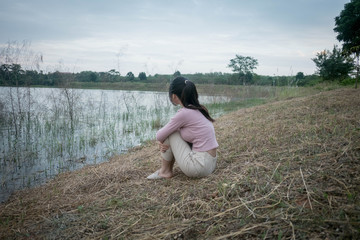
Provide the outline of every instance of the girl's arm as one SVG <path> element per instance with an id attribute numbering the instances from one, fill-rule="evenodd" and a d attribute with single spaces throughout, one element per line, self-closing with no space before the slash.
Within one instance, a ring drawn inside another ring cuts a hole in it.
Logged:
<path id="1" fill-rule="evenodd" d="M 177 131 L 182 127 L 183 127 L 185 123 L 184 119 L 185 115 L 183 109 L 180 109 L 171 119 L 167 124 L 156 133 L 156 139 L 161 142 L 161 143 L 165 141 L 166 138 L 176 131 Z"/>

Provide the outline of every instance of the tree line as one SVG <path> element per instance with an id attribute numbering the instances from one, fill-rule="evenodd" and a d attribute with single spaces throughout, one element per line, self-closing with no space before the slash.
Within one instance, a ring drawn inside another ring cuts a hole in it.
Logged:
<path id="1" fill-rule="evenodd" d="M 311 75 L 305 76 L 301 71 L 294 76 L 265 76 L 252 73 L 251 74 L 214 72 L 208 73 L 182 74 L 178 71 L 172 74 L 162 74 L 148 75 L 144 72 L 142 72 L 136 77 L 131 71 L 124 76 L 122 76 L 114 70 L 106 72 L 83 71 L 78 73 L 62 72 L 43 73 L 42 71 L 30 70 L 23 70 L 20 64 L 2 64 L 0 67 L 0 86 L 47 86 L 56 87 L 66 85 L 70 82 L 82 82 L 105 83 L 128 82 L 159 83 L 166 83 L 175 77 L 181 75 L 199 84 L 215 84 L 238 85 L 242 84 L 249 85 L 289 86 L 300 86 L 313 85 L 321 81 L 320 77 L 316 75 Z"/>

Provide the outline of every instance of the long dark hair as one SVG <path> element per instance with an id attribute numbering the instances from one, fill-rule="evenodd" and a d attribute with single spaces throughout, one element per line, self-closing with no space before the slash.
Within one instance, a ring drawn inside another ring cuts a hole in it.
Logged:
<path id="1" fill-rule="evenodd" d="M 169 97 L 171 102 L 175 105 L 173 101 L 172 100 L 172 94 L 175 94 L 180 100 L 185 108 L 199 110 L 206 118 L 212 122 L 216 121 L 210 116 L 210 115 L 206 107 L 200 104 L 198 100 L 198 95 L 196 87 L 194 83 L 187 79 L 183 77 L 175 77 L 177 78 L 173 79 L 170 85 L 169 90 Z"/>

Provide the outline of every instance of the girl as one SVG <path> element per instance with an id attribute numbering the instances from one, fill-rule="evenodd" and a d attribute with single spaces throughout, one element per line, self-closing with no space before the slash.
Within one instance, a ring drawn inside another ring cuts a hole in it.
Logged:
<path id="1" fill-rule="evenodd" d="M 198 94 L 194 83 L 183 77 L 177 77 L 171 83 L 169 89 L 169 96 L 171 103 L 182 106 L 166 125 L 157 132 L 156 136 L 161 154 L 162 160 L 162 164 L 160 169 L 147 177 L 149 179 L 154 179 L 171 178 L 173 175 L 173 170 L 174 162 L 176 161 L 181 170 L 189 177 L 203 177 L 212 173 L 216 167 L 217 155 L 216 151 L 218 146 L 213 125 L 214 119 L 211 118 L 207 109 L 198 102 Z"/>

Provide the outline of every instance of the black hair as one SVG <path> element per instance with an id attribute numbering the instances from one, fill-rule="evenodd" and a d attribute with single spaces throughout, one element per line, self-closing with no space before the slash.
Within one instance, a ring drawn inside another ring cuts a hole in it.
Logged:
<path id="1" fill-rule="evenodd" d="M 173 101 L 172 100 L 172 94 L 175 94 L 180 100 L 185 108 L 199 110 L 206 118 L 212 122 L 216 121 L 210 116 L 210 115 L 206 107 L 200 104 L 198 100 L 198 95 L 196 87 L 194 83 L 187 79 L 183 77 L 177 77 L 171 81 L 169 88 L 169 97 L 171 102 L 175 105 Z"/>

